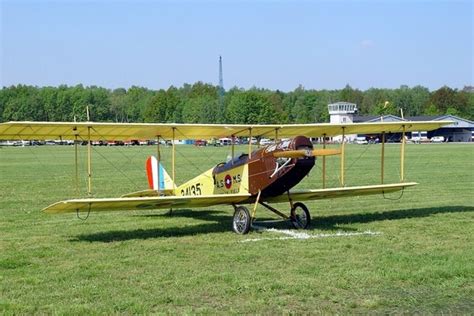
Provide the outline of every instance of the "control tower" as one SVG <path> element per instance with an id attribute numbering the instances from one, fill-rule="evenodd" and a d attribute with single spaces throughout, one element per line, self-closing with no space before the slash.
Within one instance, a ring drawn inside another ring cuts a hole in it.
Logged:
<path id="1" fill-rule="evenodd" d="M 353 117 L 357 110 L 357 106 L 355 103 L 343 102 L 337 102 L 328 105 L 328 108 L 330 116 L 330 123 L 336 124 L 353 123 Z"/>
<path id="2" fill-rule="evenodd" d="M 328 108 L 330 116 L 330 124 L 348 124 L 353 123 L 353 118 L 355 113 L 357 113 L 357 106 L 355 103 L 343 102 L 335 102 L 337 103 L 328 104 Z M 350 141 L 354 140 L 357 135 L 345 135 L 345 141 Z M 342 136 L 334 136 L 332 140 L 338 142 L 342 141 Z"/>

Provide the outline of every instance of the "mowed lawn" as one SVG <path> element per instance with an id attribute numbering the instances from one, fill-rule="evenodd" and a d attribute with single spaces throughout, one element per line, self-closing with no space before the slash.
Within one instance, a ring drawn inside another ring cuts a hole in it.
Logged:
<path id="1" fill-rule="evenodd" d="M 252 231 L 243 237 L 231 231 L 232 206 L 218 206 L 202 209 L 173 210 L 171 217 L 167 210 L 91 213 L 87 220 L 79 220 L 75 214 L 47 215 L 39 211 L 55 201 L 78 196 L 74 184 L 74 148 L 65 146 L 48 146 L 0 149 L 0 314 L 55 313 L 59 314 L 166 313 L 243 314 L 332 313 L 435 313 L 470 314 L 474 308 L 474 144 L 408 144 L 407 149 L 406 180 L 418 182 L 418 186 L 384 196 L 370 196 L 308 202 L 313 218 L 312 228 L 306 233 L 320 238 L 296 239 L 277 239 L 289 236 L 277 231 Z M 147 186 L 144 168 L 145 157 L 156 152 L 155 146 L 137 147 L 95 147 L 93 154 L 93 192 L 96 197 L 115 197 L 127 192 L 143 189 Z M 380 183 L 380 145 L 347 145 L 347 186 Z M 230 148 L 199 148 L 178 145 L 177 182 L 181 183 L 225 159 Z M 399 144 L 387 144 L 386 149 L 386 183 L 399 181 Z M 299 188 L 321 188 L 321 164 L 319 160 L 310 176 L 300 184 Z M 339 174 L 338 158 L 328 157 L 328 185 L 337 186 Z M 85 147 L 80 147 L 80 195 L 86 194 Z M 275 219 L 273 215 L 259 207 L 256 215 L 260 220 Z M 283 221 L 258 225 L 286 229 L 291 226 Z M 162 148 L 165 164 L 170 173 L 170 148 Z M 288 213 L 288 205 L 282 204 L 278 208 Z M 350 235 L 370 231 L 377 235 Z M 249 239 L 263 239 L 259 241 L 242 242 Z"/>

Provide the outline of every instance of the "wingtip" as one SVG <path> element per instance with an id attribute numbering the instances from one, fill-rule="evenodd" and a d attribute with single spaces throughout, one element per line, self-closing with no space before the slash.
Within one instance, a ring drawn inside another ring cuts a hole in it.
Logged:
<path id="1" fill-rule="evenodd" d="M 58 208 L 59 205 L 65 204 L 65 201 L 60 201 L 55 203 L 54 203 L 46 207 L 41 210 L 42 213 L 51 214 L 58 214 L 63 212 L 62 208 Z"/>

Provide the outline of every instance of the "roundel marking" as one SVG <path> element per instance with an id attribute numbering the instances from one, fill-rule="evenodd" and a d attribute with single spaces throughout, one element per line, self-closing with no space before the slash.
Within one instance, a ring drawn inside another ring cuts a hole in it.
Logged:
<path id="1" fill-rule="evenodd" d="M 230 189 L 232 185 L 232 178 L 228 173 L 225 177 L 224 181 L 225 183 L 225 187 L 228 189 Z"/>

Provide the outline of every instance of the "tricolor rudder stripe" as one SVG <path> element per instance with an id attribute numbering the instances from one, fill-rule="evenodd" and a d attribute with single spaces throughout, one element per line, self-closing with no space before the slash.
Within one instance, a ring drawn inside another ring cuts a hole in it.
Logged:
<path id="1" fill-rule="evenodd" d="M 146 169 L 149 188 L 155 190 L 171 190 L 175 188 L 174 184 L 172 180 L 166 171 L 163 167 L 161 163 L 158 164 L 158 162 L 155 156 L 150 156 L 146 161 Z"/>

